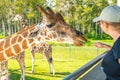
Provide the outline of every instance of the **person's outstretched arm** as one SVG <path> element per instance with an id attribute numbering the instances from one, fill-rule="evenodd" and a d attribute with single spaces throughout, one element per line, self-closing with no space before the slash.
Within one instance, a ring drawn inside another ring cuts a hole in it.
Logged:
<path id="1" fill-rule="evenodd" d="M 106 50 L 110 50 L 111 48 L 111 46 L 100 42 L 97 42 L 93 45 L 96 46 L 98 48 L 105 48 Z"/>

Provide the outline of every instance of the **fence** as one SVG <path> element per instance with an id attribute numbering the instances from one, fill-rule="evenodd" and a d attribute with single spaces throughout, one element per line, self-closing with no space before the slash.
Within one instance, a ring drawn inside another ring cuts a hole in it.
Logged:
<path id="1" fill-rule="evenodd" d="M 102 54 L 91 61 L 89 62 L 85 65 L 80 68 L 69 75 L 65 78 L 63 79 L 66 80 L 75 80 L 81 76 L 92 67 L 96 64 L 104 57 L 107 52 L 106 52 Z M 81 78 L 80 80 L 88 80 L 88 78 L 86 79 Z M 92 74 L 90 75 L 97 76 L 98 73 L 96 73 L 96 75 Z M 100 79 L 104 77 L 105 76 L 100 76 L 102 77 L 99 79 L 103 80 L 104 79 Z M 89 80 L 95 80 L 93 79 L 95 78 L 90 79 L 89 77 Z M 98 79 L 94 79 L 96 80 L 98 80 Z M 100 74 L 100 73 L 99 72 L 99 74 Z M 85 77 L 84 76 L 84 78 L 85 78 Z"/>

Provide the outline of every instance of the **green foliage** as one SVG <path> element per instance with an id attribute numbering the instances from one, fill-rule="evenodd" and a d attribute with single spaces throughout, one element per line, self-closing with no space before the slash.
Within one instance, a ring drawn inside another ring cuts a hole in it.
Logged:
<path id="1" fill-rule="evenodd" d="M 0 39 L 5 38 L 4 36 L 0 35 Z"/>
<path id="2" fill-rule="evenodd" d="M 42 0 L 17 0 L 13 1 L 9 0 L 1 0 L 0 3 L 0 10 L 1 12 L 0 17 L 11 15 L 11 16 L 15 16 L 15 14 L 19 14 L 30 15 L 26 17 L 29 18 L 37 17 L 39 13 L 37 9 L 36 8 L 37 4 L 39 4 L 43 6 L 43 8 L 46 4 L 46 1 L 44 0 L 40 1 Z"/>
<path id="3" fill-rule="evenodd" d="M 63 16 L 66 22 L 69 24 L 74 28 L 83 32 L 87 38 L 102 39 L 110 39 L 106 34 L 102 33 L 100 28 L 96 28 L 97 26 L 96 24 L 92 22 L 93 18 L 100 15 L 101 10 L 105 7 L 109 5 L 116 5 L 116 0 L 112 0 L 111 4 L 110 2 L 109 4 L 108 0 L 49 0 L 51 1 L 51 6 L 50 7 L 56 12 L 60 12 Z M 11 27 L 12 28 L 9 24 L 10 23 L 12 18 L 18 13 L 23 15 L 25 19 L 30 20 L 32 20 L 32 22 L 30 22 L 30 25 L 39 21 L 40 18 L 41 20 L 41 15 L 39 11 L 36 9 L 36 5 L 38 4 L 42 5 L 45 9 L 48 4 L 49 3 L 45 1 L 47 0 L 0 0 L 0 25 L 2 25 L 2 19 L 5 22 L 7 27 Z M 14 30 L 16 29 L 17 31 L 17 28 L 14 28 Z M 54 2 L 54 5 L 52 5 L 53 4 Z"/>
<path id="4" fill-rule="evenodd" d="M 67 1 L 63 0 L 62 1 L 62 3 L 59 2 L 62 0 L 57 0 L 58 4 L 57 2 L 57 7 L 59 7 L 55 9 L 59 10 L 60 12 L 61 10 L 61 12 L 64 16 L 67 22 L 71 25 L 78 30 L 82 31 L 88 38 L 101 39 L 110 39 L 112 38 L 108 37 L 109 36 L 103 33 L 101 33 L 101 29 L 99 28 L 94 28 L 98 26 L 94 25 L 96 24 L 92 22 L 93 18 L 95 18 L 95 17 L 100 15 L 101 10 L 105 7 L 109 5 L 115 5 L 116 3 L 116 1 L 112 1 L 112 3 L 108 3 L 108 0 L 69 0 L 71 1 L 65 0 Z M 66 8 L 67 4 L 69 4 L 68 8 L 67 6 Z M 61 8 L 60 10 L 58 8 L 60 8 Z"/>

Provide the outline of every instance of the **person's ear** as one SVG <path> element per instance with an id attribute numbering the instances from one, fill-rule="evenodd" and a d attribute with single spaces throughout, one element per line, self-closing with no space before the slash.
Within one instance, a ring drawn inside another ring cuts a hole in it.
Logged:
<path id="1" fill-rule="evenodd" d="M 105 22 L 101 22 L 102 25 L 106 28 L 110 27 L 109 26 L 109 24 Z"/>
<path id="2" fill-rule="evenodd" d="M 105 26 L 107 32 L 109 29 L 109 24 L 105 22 L 103 22 L 104 27 Z"/>

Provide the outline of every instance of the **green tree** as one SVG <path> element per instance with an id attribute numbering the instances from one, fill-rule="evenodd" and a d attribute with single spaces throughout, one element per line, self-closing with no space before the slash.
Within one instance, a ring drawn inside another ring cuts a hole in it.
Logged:
<path id="1" fill-rule="evenodd" d="M 63 16 L 66 22 L 72 26 L 72 27 L 77 29 L 78 30 L 82 31 L 88 38 L 108 38 L 108 36 L 102 32 L 100 28 L 95 26 L 98 26 L 94 23 L 92 21 L 94 17 L 99 16 L 100 13 L 103 8 L 109 5 L 116 5 L 116 0 L 111 0 L 111 2 L 108 2 L 108 0 L 51 0 L 49 3 L 44 0 L 0 0 L 0 25 L 2 26 L 4 21 L 5 28 L 2 27 L 4 31 L 11 32 L 10 34 L 12 34 L 21 29 L 21 26 L 19 22 L 17 23 L 15 23 L 11 22 L 11 19 L 18 13 L 23 15 L 29 24 L 30 25 L 31 25 L 38 22 L 41 18 L 41 13 L 37 10 L 36 5 L 39 4 L 46 8 L 47 5 L 51 7 L 55 12 L 60 12 Z"/>
<path id="2" fill-rule="evenodd" d="M 92 21 L 94 17 L 99 16 L 100 13 L 103 8 L 109 5 L 112 5 L 117 3 L 113 1 L 110 3 L 109 4 L 108 0 L 62 0 L 62 2 L 61 4 L 61 0 L 56 0 L 56 9 L 60 11 L 65 18 L 68 23 L 72 25 L 72 26 L 78 30 L 82 31 L 88 38 L 100 38 L 109 37 L 103 33 L 99 27 L 95 27 L 98 26 L 94 23 Z M 67 7 L 65 6 L 70 5 Z"/>

